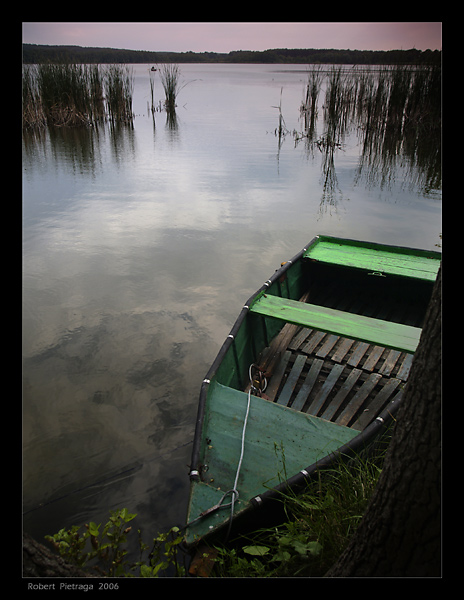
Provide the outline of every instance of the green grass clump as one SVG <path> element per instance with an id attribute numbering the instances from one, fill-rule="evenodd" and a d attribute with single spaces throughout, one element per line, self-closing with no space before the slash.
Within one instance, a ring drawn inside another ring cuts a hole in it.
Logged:
<path id="1" fill-rule="evenodd" d="M 366 509 L 381 472 L 381 468 L 376 461 L 358 459 L 354 462 L 341 463 L 332 469 L 319 472 L 317 480 L 310 482 L 305 490 L 298 495 L 288 494 L 283 500 L 288 521 L 279 526 L 260 530 L 235 542 L 233 546 L 218 548 L 218 557 L 213 575 L 217 577 L 292 577 L 299 576 L 322 577 L 337 560 L 357 527 Z"/>
<path id="2" fill-rule="evenodd" d="M 175 113 L 177 96 L 184 85 L 181 86 L 180 81 L 181 72 L 179 66 L 176 64 L 165 64 L 160 66 L 160 78 L 165 94 L 165 108 L 168 113 Z"/>

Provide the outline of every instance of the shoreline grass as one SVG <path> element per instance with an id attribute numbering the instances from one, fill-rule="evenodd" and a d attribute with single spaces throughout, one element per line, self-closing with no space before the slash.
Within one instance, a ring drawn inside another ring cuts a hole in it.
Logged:
<path id="1" fill-rule="evenodd" d="M 323 577 L 340 556 L 361 520 L 380 477 L 385 449 L 380 451 L 380 458 L 370 457 L 359 457 L 346 463 L 342 462 L 330 469 L 319 472 L 318 478 L 307 484 L 306 489 L 296 495 L 290 493 L 282 498 L 288 521 L 278 526 L 262 529 L 235 540 L 226 546 L 216 546 L 214 551 L 216 555 L 215 566 L 209 577 Z"/>

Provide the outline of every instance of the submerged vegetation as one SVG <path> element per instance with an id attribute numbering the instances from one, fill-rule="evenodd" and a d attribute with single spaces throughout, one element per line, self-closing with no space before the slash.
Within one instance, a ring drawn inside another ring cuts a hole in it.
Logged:
<path id="1" fill-rule="evenodd" d="M 102 68 L 97 65 L 44 64 L 35 66 L 24 66 L 22 98 L 23 108 L 23 128 L 42 127 L 46 125 L 75 127 L 95 125 L 107 118 L 113 123 L 120 122 L 131 123 L 133 119 L 132 105 L 133 87 L 133 73 L 127 66 L 113 65 Z"/>

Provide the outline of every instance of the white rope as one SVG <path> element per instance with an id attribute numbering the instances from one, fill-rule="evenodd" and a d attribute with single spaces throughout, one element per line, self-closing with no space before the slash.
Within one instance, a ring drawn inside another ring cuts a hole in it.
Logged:
<path id="1" fill-rule="evenodd" d="M 241 446 L 241 451 L 235 478 L 234 485 L 232 489 L 231 511 L 227 536 L 228 537 L 231 529 L 234 511 L 235 499 L 239 497 L 239 493 L 237 488 L 244 452 L 245 437 L 251 401 L 251 394 L 253 390 L 257 392 L 262 391 L 267 388 L 267 382 L 264 377 L 264 386 L 263 390 L 260 390 L 253 385 L 252 370 L 253 365 L 250 365 L 249 369 L 250 387 L 248 393 L 248 399 L 246 412 L 242 431 Z"/>
<path id="2" fill-rule="evenodd" d="M 240 472 L 243 459 L 244 451 L 245 436 L 248 419 L 249 412 L 251 400 L 251 393 L 252 387 L 250 387 L 248 394 L 248 398 L 247 407 L 242 433 L 241 448 L 241 452 L 235 478 L 234 485 L 231 491 L 232 491 L 231 511 L 227 536 L 228 537 L 231 528 L 235 504 L 235 500 L 239 495 L 237 488 L 238 480 Z"/>
<path id="3" fill-rule="evenodd" d="M 226 538 L 227 540 L 231 529 L 235 503 L 235 500 L 239 498 L 239 493 L 237 487 L 244 454 L 245 437 L 251 402 L 252 391 L 260 393 L 266 389 L 267 385 L 267 381 L 265 377 L 263 377 L 264 388 L 256 388 L 253 384 L 252 371 L 253 363 L 249 368 L 250 388 L 248 392 L 248 398 L 241 439 L 241 451 L 234 482 L 233 488 L 224 493 L 224 494 L 218 503 L 205 511 L 198 517 L 188 523 L 187 526 L 191 525 L 205 516 L 212 513 L 220 508 L 224 508 L 230 506 L 231 510 L 229 522 L 229 526 Z M 222 504 L 228 494 L 232 494 L 232 498 L 230 504 Z"/>

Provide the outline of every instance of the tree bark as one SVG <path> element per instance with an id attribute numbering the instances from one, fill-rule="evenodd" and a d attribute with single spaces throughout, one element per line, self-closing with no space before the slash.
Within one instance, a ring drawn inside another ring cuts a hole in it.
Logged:
<path id="1" fill-rule="evenodd" d="M 23 577 L 27 578 L 32 577 L 39 577 L 43 578 L 56 577 L 66 578 L 75 577 L 91 577 L 93 576 L 68 563 L 60 557 L 54 554 L 44 546 L 33 539 L 28 534 L 23 533 Z"/>
<path id="2" fill-rule="evenodd" d="M 356 532 L 337 562 L 327 573 L 325 577 L 439 577 L 441 573 L 441 280 L 441 266 L 428 309 L 419 345 L 415 354 L 407 386 L 397 416 L 397 420 L 382 472 L 368 508 Z"/>

